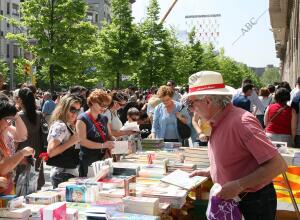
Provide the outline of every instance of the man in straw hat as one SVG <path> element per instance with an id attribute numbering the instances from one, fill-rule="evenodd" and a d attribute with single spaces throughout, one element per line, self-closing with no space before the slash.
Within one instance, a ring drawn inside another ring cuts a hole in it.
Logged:
<path id="1" fill-rule="evenodd" d="M 231 98 L 234 91 L 233 87 L 225 86 L 221 73 L 208 71 L 202 71 L 189 76 L 188 108 L 192 111 L 200 115 L 200 117 L 209 121 L 212 127 L 211 135 L 208 144 L 210 163 L 210 167 L 205 170 L 192 172 L 191 176 L 199 175 L 211 177 L 214 183 L 219 183 L 222 187 L 221 191 L 216 195 L 225 200 L 232 199 L 238 196 L 240 197 L 239 207 L 246 220 L 251 219 L 275 219 L 277 201 L 272 179 L 287 169 L 286 164 L 277 150 L 267 138 L 257 119 L 250 113 L 240 108 L 234 107 L 231 103 Z"/>

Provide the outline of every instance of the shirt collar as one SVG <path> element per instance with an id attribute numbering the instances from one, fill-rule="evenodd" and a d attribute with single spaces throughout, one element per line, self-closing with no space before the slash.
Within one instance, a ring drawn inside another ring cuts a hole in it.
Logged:
<path id="1" fill-rule="evenodd" d="M 228 114 L 233 108 L 233 106 L 231 103 L 229 104 L 214 117 L 210 120 L 212 127 L 217 127 L 221 122 Z"/>

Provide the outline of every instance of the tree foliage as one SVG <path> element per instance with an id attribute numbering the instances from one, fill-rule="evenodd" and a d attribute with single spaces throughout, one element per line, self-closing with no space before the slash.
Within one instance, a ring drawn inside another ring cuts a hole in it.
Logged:
<path id="1" fill-rule="evenodd" d="M 274 84 L 274 82 L 280 82 L 281 80 L 281 78 L 278 68 L 267 68 L 262 75 L 261 78 L 260 78 L 263 84 L 266 85 L 270 84 Z"/>
<path id="2" fill-rule="evenodd" d="M 140 65 L 137 76 L 138 78 L 138 85 L 145 88 L 149 87 L 153 85 L 158 85 L 165 84 L 167 80 L 171 78 L 174 73 L 174 67 L 172 62 L 174 57 L 174 50 L 173 50 L 170 38 L 170 32 L 164 28 L 163 24 L 159 23 L 159 12 L 160 8 L 157 0 L 151 0 L 149 6 L 147 10 L 147 16 L 144 22 L 140 25 L 140 29 L 141 35 L 143 52 L 140 61 Z"/>
<path id="3" fill-rule="evenodd" d="M 21 33 L 17 34 L 9 34 L 7 38 L 16 40 L 27 50 L 33 53 L 36 59 L 40 59 L 43 66 L 37 69 L 45 71 L 42 73 L 44 79 L 50 80 L 51 91 L 54 91 L 54 76 L 57 83 L 67 78 L 69 83 L 81 81 L 85 82 L 87 78 L 82 72 L 94 65 L 92 57 L 91 48 L 96 42 L 96 36 L 97 28 L 89 22 L 85 21 L 87 6 L 85 0 L 32 0 L 21 3 L 22 22 L 18 22 L 11 20 L 11 22 L 21 27 L 26 27 L 28 34 Z M 45 73 L 48 73 L 46 78 Z"/>
<path id="4" fill-rule="evenodd" d="M 129 0 L 112 0 L 112 24 L 105 24 L 103 28 L 100 33 L 98 46 L 94 48 L 94 52 L 99 59 L 99 67 L 104 76 L 111 81 L 110 86 L 115 86 L 119 88 L 120 86 L 121 75 L 132 76 L 138 67 L 138 62 L 140 58 L 141 52 L 141 42 L 139 33 L 136 26 L 131 23 L 133 19 L 131 15 L 131 10 Z M 114 85 L 113 81 L 117 82 Z"/>

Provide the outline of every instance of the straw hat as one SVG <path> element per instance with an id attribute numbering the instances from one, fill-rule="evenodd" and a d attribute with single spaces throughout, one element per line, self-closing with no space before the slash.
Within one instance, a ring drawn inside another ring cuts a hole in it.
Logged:
<path id="1" fill-rule="evenodd" d="M 188 96 L 197 95 L 203 95 L 207 94 L 218 95 L 232 95 L 235 93 L 235 89 L 233 87 L 227 86 L 224 83 L 223 77 L 220 73 L 212 71 L 201 71 L 194 74 L 189 77 L 189 91 Z"/>

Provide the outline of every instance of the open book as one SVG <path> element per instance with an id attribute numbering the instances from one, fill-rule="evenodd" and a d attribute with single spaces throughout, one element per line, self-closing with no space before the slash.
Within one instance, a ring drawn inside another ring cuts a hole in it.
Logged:
<path id="1" fill-rule="evenodd" d="M 173 172 L 161 179 L 161 181 L 166 183 L 180 187 L 187 190 L 190 190 L 198 186 L 207 180 L 207 177 L 199 176 L 195 176 L 190 178 L 188 173 L 179 169 L 177 169 L 177 170 Z"/>

